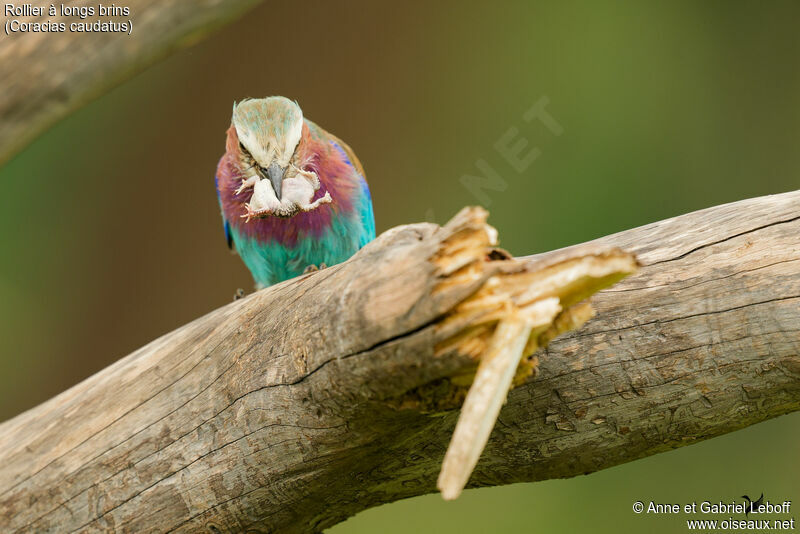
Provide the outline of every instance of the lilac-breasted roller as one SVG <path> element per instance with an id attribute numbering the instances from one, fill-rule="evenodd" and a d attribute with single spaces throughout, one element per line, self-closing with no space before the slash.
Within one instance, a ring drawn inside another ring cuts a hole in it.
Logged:
<path id="1" fill-rule="evenodd" d="M 219 162 L 216 175 L 216 184 L 228 245 L 236 250 L 254 277 L 257 287 L 265 287 L 301 274 L 310 266 L 333 265 L 344 261 L 376 236 L 371 197 L 361 164 L 348 145 L 304 117 L 299 105 L 283 97 L 270 97 L 261 99 L 246 99 L 234 105 L 231 125 L 227 132 L 226 151 Z"/>

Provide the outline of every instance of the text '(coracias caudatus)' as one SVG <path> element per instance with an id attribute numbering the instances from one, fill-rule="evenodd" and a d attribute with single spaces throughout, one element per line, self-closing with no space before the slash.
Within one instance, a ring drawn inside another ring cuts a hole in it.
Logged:
<path id="1" fill-rule="evenodd" d="M 254 277 L 257 287 L 265 287 L 301 274 L 310 267 L 330 266 L 344 261 L 376 236 L 371 197 L 362 166 L 348 145 L 304 117 L 299 105 L 283 97 L 244 100 L 234 105 L 231 125 L 227 132 L 226 150 L 217 167 L 216 184 L 228 245 L 236 250 Z"/>

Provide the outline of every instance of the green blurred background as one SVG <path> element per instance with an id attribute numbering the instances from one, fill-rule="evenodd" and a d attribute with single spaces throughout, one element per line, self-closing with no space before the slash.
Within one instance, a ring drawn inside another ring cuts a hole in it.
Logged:
<path id="1" fill-rule="evenodd" d="M 519 255 L 561 247 L 711 205 L 800 187 L 800 4 L 792 2 L 583 2 L 398 2 L 265 2 L 209 39 L 156 65 L 60 123 L 0 170 L 0 237 L 3 241 L 0 280 L 0 420 L 4 420 L 60 392 L 158 336 L 229 301 L 236 287 L 252 287 L 248 272 L 226 249 L 212 181 L 234 99 L 281 94 L 297 100 L 307 116 L 349 142 L 364 164 L 373 193 L 378 230 L 425 219 L 442 223 L 462 206 L 479 202 L 459 181 L 464 174 L 477 174 L 476 161 L 484 158 L 503 178 L 504 191 L 487 190 L 487 206 L 505 247 Z M 336 534 L 371 532 L 556 532 L 685 531 L 683 517 L 639 517 L 630 510 L 634 500 L 685 503 L 694 499 L 731 500 L 746 492 L 776 501 L 800 498 L 799 413 L 708 441 L 581 478 L 469 491 L 453 504 L 433 494 L 367 511 L 330 530 Z M 514 169 L 494 149 L 495 142 L 512 127 L 542 154 L 521 173 Z M 542 98 L 564 132 L 557 137 L 540 122 L 524 122 L 522 114 Z"/>

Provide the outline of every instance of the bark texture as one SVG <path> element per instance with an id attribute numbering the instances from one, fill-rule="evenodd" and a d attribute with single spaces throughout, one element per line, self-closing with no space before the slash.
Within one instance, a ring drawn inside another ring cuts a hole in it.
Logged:
<path id="1" fill-rule="evenodd" d="M 146 531 L 207 532 L 316 532 L 368 507 L 433 491 L 465 390 L 463 378 L 472 374 L 485 343 L 479 320 L 464 314 L 465 304 L 512 265 L 512 277 L 545 271 L 567 258 L 606 257 L 615 246 L 638 255 L 641 271 L 591 299 L 597 313 L 580 330 L 555 340 L 539 355 L 538 375 L 517 380 L 469 484 L 472 488 L 588 473 L 735 430 L 800 408 L 800 191 L 711 208 L 616 234 L 586 245 L 517 260 L 485 261 L 486 231 L 477 210 L 467 210 L 444 228 L 429 224 L 402 226 L 384 234 L 345 263 L 265 289 L 209 314 L 157 340 L 51 400 L 0 425 L 0 529 L 4 532 Z"/>
<path id="2" fill-rule="evenodd" d="M 0 166 L 36 137 L 68 114 L 172 52 L 196 42 L 216 27 L 223 25 L 256 4 L 259 0 L 141 0 L 115 4 L 128 6 L 131 12 L 129 17 L 100 17 L 97 8 L 101 3 L 107 6 L 114 3 L 89 0 L 63 2 L 68 7 L 93 6 L 96 15 L 82 20 L 77 16 L 15 16 L 2 14 L 2 24 L 14 19 L 27 23 L 50 21 L 67 24 L 67 31 L 57 33 L 45 32 L 0 34 L 0 161 Z M 68 31 L 71 22 L 93 22 L 98 21 L 133 22 L 133 29 L 130 35 L 118 33 L 77 33 Z M 11 2 L 19 7 L 28 4 L 49 8 L 50 3 L 24 2 Z"/>

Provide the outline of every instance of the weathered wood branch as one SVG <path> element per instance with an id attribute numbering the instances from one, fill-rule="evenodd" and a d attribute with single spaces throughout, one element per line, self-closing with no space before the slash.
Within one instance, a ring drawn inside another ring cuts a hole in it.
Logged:
<path id="1" fill-rule="evenodd" d="M 256 4 L 259 0 L 139 0 L 124 5 L 130 7 L 130 17 L 100 16 L 97 10 L 100 2 L 88 0 L 65 2 L 68 7 L 91 6 L 96 10 L 94 16 L 83 20 L 76 16 L 65 17 L 60 15 L 25 16 L 3 15 L 3 24 L 14 19 L 28 24 L 48 21 L 67 24 L 64 32 L 25 32 L 0 35 L 0 156 L 0 165 L 63 117 L 172 52 L 196 42 L 216 28 L 225 24 Z M 68 31 L 72 22 L 93 22 L 98 21 L 133 22 L 131 34 L 102 32 L 79 33 Z M 48 8 L 49 4 L 28 3 Z M 12 2 L 21 7 L 24 2 Z M 107 6 L 112 2 L 101 2 Z"/>
<path id="2" fill-rule="evenodd" d="M 42 405 L 0 425 L 0 531 L 115 531 L 316 532 L 370 506 L 433 491 L 464 391 L 460 379 L 474 372 L 475 360 L 464 352 L 484 350 L 479 334 L 463 345 L 452 335 L 453 311 L 478 292 L 503 269 L 504 261 L 483 262 L 479 228 L 469 223 L 441 228 L 428 224 L 401 227 L 386 233 L 346 263 L 275 286 L 213 312 L 161 338 Z M 641 271 L 592 299 L 598 315 L 577 332 L 555 340 L 540 357 L 539 373 L 513 388 L 469 485 L 475 487 L 585 474 L 741 428 L 800 408 L 800 191 L 715 207 L 610 236 L 592 244 L 518 260 L 531 273 L 570 257 L 588 257 L 613 245 L 638 254 Z"/>

